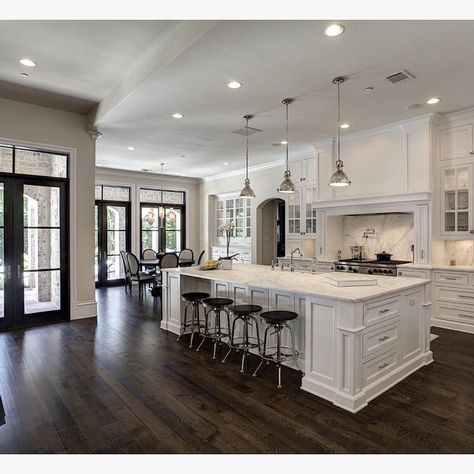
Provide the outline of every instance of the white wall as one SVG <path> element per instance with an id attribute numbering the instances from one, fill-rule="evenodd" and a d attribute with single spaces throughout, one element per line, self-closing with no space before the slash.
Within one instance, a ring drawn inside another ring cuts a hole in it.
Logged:
<path id="1" fill-rule="evenodd" d="M 94 187 L 95 143 L 85 131 L 85 117 L 82 115 L 0 98 L 0 135 L 3 142 L 11 140 L 17 144 L 22 143 L 39 146 L 44 145 L 51 148 L 72 149 L 72 166 L 70 170 L 70 198 L 71 202 L 70 229 L 71 298 L 71 319 L 96 316 L 94 277 Z"/>
<path id="2" fill-rule="evenodd" d="M 105 184 L 126 185 L 131 187 L 132 204 L 131 213 L 131 240 L 132 252 L 138 255 L 140 252 L 140 238 L 139 233 L 140 225 L 139 192 L 140 187 L 145 188 L 167 189 L 186 192 L 186 247 L 191 248 L 194 252 L 196 259 L 203 248 L 200 245 L 200 205 L 199 192 L 200 180 L 190 178 L 178 177 L 167 175 L 161 176 L 157 174 L 138 172 L 123 171 L 97 167 L 95 171 L 95 175 L 96 183 Z"/>

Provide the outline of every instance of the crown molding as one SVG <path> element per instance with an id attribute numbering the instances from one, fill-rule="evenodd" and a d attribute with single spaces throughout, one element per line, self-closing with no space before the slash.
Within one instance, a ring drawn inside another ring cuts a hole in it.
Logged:
<path id="1" fill-rule="evenodd" d="M 315 155 L 313 147 L 307 147 L 290 154 L 289 158 L 289 162 L 292 163 L 301 160 L 314 157 Z M 238 176 L 245 174 L 245 168 L 241 168 L 239 169 L 230 171 L 207 177 L 201 178 L 201 182 L 208 182 L 231 177 Z M 249 167 L 249 173 L 277 167 L 281 167 L 284 163 L 284 159 L 277 160 L 252 166 Z"/>
<path id="2" fill-rule="evenodd" d="M 96 165 L 95 170 L 96 177 L 102 173 L 104 173 L 118 177 L 125 177 L 127 176 L 139 178 L 158 179 L 165 179 L 169 181 L 178 182 L 192 183 L 197 184 L 201 182 L 201 178 L 186 177 L 156 172 L 146 172 L 122 169 L 118 168 L 111 168 L 103 166 L 97 167 Z"/>

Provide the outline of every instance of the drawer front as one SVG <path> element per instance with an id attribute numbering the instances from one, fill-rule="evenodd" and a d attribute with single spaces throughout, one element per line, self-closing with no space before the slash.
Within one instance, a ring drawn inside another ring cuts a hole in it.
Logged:
<path id="1" fill-rule="evenodd" d="M 434 317 L 437 319 L 450 321 L 474 325 L 474 307 L 470 305 L 459 305 L 438 301 L 435 306 L 435 313 Z"/>
<path id="2" fill-rule="evenodd" d="M 383 355 L 367 362 L 363 364 L 362 375 L 363 379 L 362 382 L 363 388 L 373 383 L 393 370 L 397 366 L 398 362 L 399 351 L 397 347 L 392 350 L 390 350 Z"/>
<path id="3" fill-rule="evenodd" d="M 311 271 L 312 264 L 309 262 L 307 262 L 295 261 L 294 265 L 296 270 L 301 271 Z"/>
<path id="4" fill-rule="evenodd" d="M 395 317 L 400 314 L 400 297 L 396 297 L 392 298 L 378 301 L 364 305 L 364 325 L 370 325 L 378 323 Z"/>
<path id="5" fill-rule="evenodd" d="M 462 286 L 468 286 L 469 282 L 469 273 L 451 272 L 435 272 L 435 276 L 434 281 L 437 283 L 441 283 L 449 285 Z"/>
<path id="6" fill-rule="evenodd" d="M 362 347 L 362 354 L 364 358 L 370 357 L 377 353 L 381 352 L 399 341 L 399 336 L 400 320 L 397 320 L 388 324 L 384 324 L 363 334 Z"/>
<path id="7" fill-rule="evenodd" d="M 317 265 L 316 268 L 316 272 L 319 273 L 324 273 L 333 272 L 334 270 L 334 265 L 330 265 Z"/>
<path id="8" fill-rule="evenodd" d="M 435 300 L 450 302 L 460 304 L 474 304 L 474 292 L 468 290 L 453 288 L 448 288 L 439 286 L 435 286 Z"/>
<path id="9" fill-rule="evenodd" d="M 398 276 L 408 277 L 411 278 L 430 279 L 430 271 L 428 270 L 421 270 L 407 269 L 399 268 L 398 271 Z"/>

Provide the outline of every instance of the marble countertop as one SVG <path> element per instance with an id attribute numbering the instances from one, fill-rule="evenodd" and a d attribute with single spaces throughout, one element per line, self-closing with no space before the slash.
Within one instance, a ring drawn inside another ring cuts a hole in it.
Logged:
<path id="1" fill-rule="evenodd" d="M 440 270 L 449 271 L 470 272 L 474 272 L 474 266 L 456 266 L 437 264 L 428 265 L 426 264 L 413 264 L 409 264 L 397 265 L 397 268 L 417 269 L 424 270 L 422 269 L 429 270 Z"/>
<path id="2" fill-rule="evenodd" d="M 338 287 L 334 286 L 327 281 L 327 277 L 334 273 L 323 273 L 315 274 L 299 272 L 282 271 L 278 269 L 271 270 L 270 266 L 249 264 L 233 264 L 232 270 L 213 270 L 203 271 L 196 267 L 182 267 L 170 269 L 163 269 L 163 271 L 172 272 L 192 277 L 229 282 L 262 288 L 277 289 L 310 296 L 316 296 L 345 301 L 356 302 L 381 297 L 407 289 L 428 284 L 430 280 L 400 277 L 376 276 L 377 286 Z M 360 277 L 359 275 L 354 275 L 355 278 Z"/>

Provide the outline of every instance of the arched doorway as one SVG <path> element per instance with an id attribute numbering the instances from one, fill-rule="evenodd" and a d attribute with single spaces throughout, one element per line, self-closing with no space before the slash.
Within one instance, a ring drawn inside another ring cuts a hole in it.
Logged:
<path id="1" fill-rule="evenodd" d="M 257 208 L 257 248 L 256 263 L 264 265 L 270 265 L 272 261 L 277 262 L 277 257 L 281 257 L 285 255 L 285 236 L 286 232 L 285 225 L 285 200 L 278 198 L 273 198 L 262 202 Z"/>

